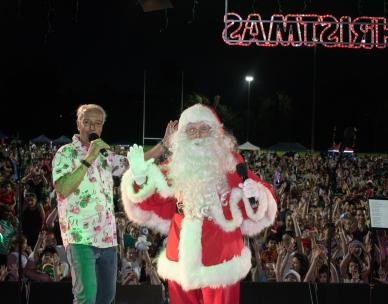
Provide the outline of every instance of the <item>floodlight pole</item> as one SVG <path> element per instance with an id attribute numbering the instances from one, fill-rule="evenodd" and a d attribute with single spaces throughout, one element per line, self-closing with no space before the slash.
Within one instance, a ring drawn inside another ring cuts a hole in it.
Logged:
<path id="1" fill-rule="evenodd" d="M 146 70 L 144 70 L 143 83 L 143 125 L 142 144 L 144 148 L 145 140 L 145 122 L 146 104 Z"/>
<path id="2" fill-rule="evenodd" d="M 251 83 L 254 79 L 253 76 L 246 76 L 245 79 L 248 83 L 248 102 L 247 119 L 247 129 L 246 140 L 248 143 L 249 138 L 250 122 L 250 95 Z"/>

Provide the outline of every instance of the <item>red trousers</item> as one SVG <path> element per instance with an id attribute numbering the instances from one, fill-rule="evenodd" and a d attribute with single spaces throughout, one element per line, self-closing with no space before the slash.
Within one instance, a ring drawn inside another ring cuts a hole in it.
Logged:
<path id="1" fill-rule="evenodd" d="M 238 282 L 232 285 L 226 287 L 214 288 L 209 288 L 209 287 L 187 291 L 184 291 L 179 284 L 174 281 L 168 280 L 168 287 L 170 300 L 170 304 L 239 304 L 240 290 L 240 283 Z"/>

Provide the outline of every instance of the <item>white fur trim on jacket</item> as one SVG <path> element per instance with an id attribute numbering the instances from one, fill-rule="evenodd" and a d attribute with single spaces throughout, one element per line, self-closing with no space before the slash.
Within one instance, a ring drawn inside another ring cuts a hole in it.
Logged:
<path id="1" fill-rule="evenodd" d="M 124 209 L 129 219 L 137 224 L 142 225 L 155 230 L 159 232 L 164 235 L 167 235 L 170 227 L 171 221 L 170 219 L 164 219 L 160 217 L 155 213 L 151 211 L 142 210 L 138 205 L 131 202 L 128 198 L 123 196 Z"/>
<path id="2" fill-rule="evenodd" d="M 123 205 L 126 213 L 129 219 L 138 224 L 143 225 L 156 230 L 161 233 L 167 235 L 170 227 L 171 221 L 170 219 L 164 219 L 158 216 L 155 212 L 143 210 L 137 205 L 152 195 L 157 191 L 162 197 L 166 197 L 171 196 L 171 192 L 162 174 L 156 165 L 152 165 L 149 171 L 148 180 L 147 184 L 137 193 L 134 192 L 133 185 L 134 181 L 131 173 L 128 169 L 124 175 L 121 182 L 121 193 Z"/>
<path id="3" fill-rule="evenodd" d="M 121 185 L 121 190 L 122 194 L 126 194 L 130 200 L 134 203 L 139 203 L 143 201 L 152 195 L 156 190 L 163 197 L 172 196 L 172 191 L 169 187 L 163 175 L 158 166 L 151 164 L 148 169 L 147 178 L 148 178 L 146 184 L 136 193 L 133 186 L 134 180 L 131 172 L 129 168 L 125 173 L 122 178 Z"/>
<path id="4" fill-rule="evenodd" d="M 202 265 L 202 245 L 201 241 L 202 235 L 202 226 L 203 220 L 199 219 L 185 217 L 182 222 L 182 228 L 180 233 L 179 252 L 179 262 L 171 261 L 167 259 L 165 249 L 158 258 L 158 273 L 163 278 L 178 282 L 185 291 L 206 287 L 216 288 L 234 284 L 247 275 L 251 267 L 251 252 L 249 248 L 244 247 L 240 254 L 234 257 L 230 260 L 216 265 L 206 266 Z"/>
<path id="5" fill-rule="evenodd" d="M 253 236 L 259 233 L 268 226 L 272 225 L 276 217 L 277 209 L 277 204 L 270 190 L 265 187 L 262 184 L 258 183 L 260 190 L 260 196 L 257 198 L 259 202 L 259 206 L 256 212 L 253 210 L 247 198 L 243 197 L 244 206 L 248 217 L 248 219 L 243 221 L 241 228 L 241 230 L 244 235 Z"/>
<path id="6" fill-rule="evenodd" d="M 220 226 L 223 230 L 227 232 L 231 232 L 240 227 L 243 221 L 242 213 L 238 206 L 239 201 L 242 199 L 242 190 L 239 188 L 233 188 L 230 195 L 229 204 L 230 209 L 232 217 L 232 220 L 227 220 L 224 215 L 221 205 L 221 201 L 218 205 L 213 206 L 210 213 L 215 223 Z"/>

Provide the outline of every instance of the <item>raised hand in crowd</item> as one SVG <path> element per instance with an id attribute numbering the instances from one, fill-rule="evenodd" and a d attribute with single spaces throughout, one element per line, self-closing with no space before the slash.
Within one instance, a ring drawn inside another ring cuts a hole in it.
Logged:
<path id="1" fill-rule="evenodd" d="M 55 224 L 55 222 L 58 218 L 58 208 L 56 205 L 47 216 L 45 223 L 47 228 L 49 229 L 53 229 Z"/>
<path id="2" fill-rule="evenodd" d="M 373 258 L 374 258 L 374 260 L 379 262 L 380 266 L 381 264 L 380 258 L 381 256 L 381 250 L 378 245 L 379 244 L 373 244 L 372 239 L 372 233 L 370 230 L 365 237 L 364 239 L 364 243 L 366 248 L 366 252 L 367 252 L 370 258 L 372 258 L 372 254 L 374 253 Z M 373 251 L 374 249 L 374 252 Z"/>
<path id="3" fill-rule="evenodd" d="M 36 164 L 32 164 L 26 171 L 27 171 L 27 174 L 23 177 L 21 181 L 22 183 L 26 183 L 30 180 L 34 179 L 40 179 L 45 183 L 43 184 L 48 185 L 48 182 L 45 176 L 45 173 L 43 169 L 38 167 Z"/>
<path id="4" fill-rule="evenodd" d="M 139 279 L 137 275 L 134 271 L 129 271 L 126 277 L 122 280 L 121 284 L 122 286 L 129 285 L 139 285 Z"/>
<path id="5" fill-rule="evenodd" d="M 7 279 L 14 281 L 17 281 L 19 277 L 18 267 L 17 263 L 7 264 L 8 272 L 7 274 L 11 277 Z"/>
<path id="6" fill-rule="evenodd" d="M 145 271 L 147 276 L 149 277 L 151 285 L 160 285 L 161 283 L 161 281 L 154 266 L 150 257 L 148 251 L 141 251 L 141 254 L 143 259 L 145 263 Z"/>
<path id="7" fill-rule="evenodd" d="M 2 265 L 1 267 L 0 265 L 0 282 L 1 282 L 5 281 L 7 276 L 8 276 L 9 272 L 6 265 Z"/>
<path id="8" fill-rule="evenodd" d="M 254 256 L 256 261 L 256 267 L 261 268 L 261 257 L 260 252 L 261 244 L 259 240 L 255 236 L 252 241 L 252 247 L 254 252 Z"/>
<path id="9" fill-rule="evenodd" d="M 327 263 L 327 249 L 322 245 L 318 244 L 313 248 L 310 263 L 310 267 L 304 279 L 304 282 L 314 282 L 327 283 L 327 272 L 328 268 Z M 331 263 L 330 272 L 331 270 L 330 282 L 334 283 L 338 281 L 338 275 L 334 265 Z"/>
<path id="10" fill-rule="evenodd" d="M 294 239 L 293 238 L 288 242 L 282 242 L 284 243 L 278 245 L 277 248 L 278 257 L 276 265 L 276 277 L 278 282 L 280 282 L 283 280 L 283 276 L 286 269 L 290 262 L 290 258 L 291 254 L 295 251 L 295 247 L 296 243 Z"/>
<path id="11" fill-rule="evenodd" d="M 363 282 L 368 282 L 368 276 L 370 272 L 370 259 L 362 243 L 358 241 L 354 241 L 349 244 L 347 253 L 344 257 L 340 265 L 340 271 L 344 279 L 350 281 L 353 279 L 353 275 L 357 270 Z"/>
<path id="12" fill-rule="evenodd" d="M 295 210 L 291 215 L 292 221 L 293 221 L 295 236 L 295 240 L 298 252 L 303 254 L 304 252 L 304 250 L 301 241 L 302 234 L 301 231 L 299 224 L 298 217 L 298 210 Z"/>
<path id="13" fill-rule="evenodd" d="M 38 263 L 41 252 L 43 251 L 46 246 L 46 241 L 45 243 L 46 236 L 46 232 L 45 230 L 41 230 L 38 236 L 38 238 L 33 251 L 33 258 L 35 263 Z"/>
<path id="14" fill-rule="evenodd" d="M 388 282 L 388 278 L 387 273 L 384 268 L 383 266 L 380 266 L 378 270 L 378 277 L 374 280 L 382 284 L 387 284 Z"/>

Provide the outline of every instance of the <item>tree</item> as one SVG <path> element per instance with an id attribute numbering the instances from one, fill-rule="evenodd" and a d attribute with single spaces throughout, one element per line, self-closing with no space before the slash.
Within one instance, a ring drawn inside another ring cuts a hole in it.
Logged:
<path id="1" fill-rule="evenodd" d="M 291 137 L 295 134 L 295 108 L 294 99 L 284 92 L 278 91 L 269 97 L 260 98 L 251 104 L 251 110 L 253 118 L 251 127 L 253 138 L 259 138 L 259 145 L 267 146 L 279 141 L 292 141 L 297 139 Z"/>
<path id="2" fill-rule="evenodd" d="M 214 96 L 212 100 L 205 96 L 201 94 L 197 93 L 193 93 L 188 95 L 185 100 L 184 109 L 185 109 L 195 104 L 199 103 L 210 107 L 214 109 L 224 125 L 227 130 L 237 130 L 240 123 L 240 118 L 228 107 L 224 104 L 221 103 L 221 96 L 219 95 Z"/>

